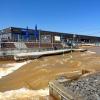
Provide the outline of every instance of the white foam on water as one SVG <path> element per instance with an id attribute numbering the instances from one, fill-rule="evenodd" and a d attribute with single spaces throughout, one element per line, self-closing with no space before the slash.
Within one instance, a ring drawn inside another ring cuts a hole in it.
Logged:
<path id="1" fill-rule="evenodd" d="M 20 100 L 21 100 L 21 98 L 35 98 L 31 100 L 35 100 L 37 98 L 37 96 L 39 97 L 39 96 L 48 96 L 49 95 L 49 89 L 48 88 L 45 88 L 45 89 L 40 89 L 40 90 L 31 90 L 26 88 L 21 88 L 16 90 L 10 90 L 10 91 L 6 91 L 6 92 L 0 92 L 0 100 L 18 100 L 20 98 Z M 36 98 L 35 97 L 36 97 Z M 26 100 L 26 99 L 25 100 Z"/>
<path id="2" fill-rule="evenodd" d="M 97 52 L 87 51 L 87 53 L 90 53 L 95 54 Z"/>
<path id="3" fill-rule="evenodd" d="M 88 51 L 80 55 L 82 56 L 91 55 L 92 54 L 96 54 L 96 52 Z"/>
<path id="4" fill-rule="evenodd" d="M 79 70 L 75 70 L 77 71 L 68 72 L 64 71 L 66 72 L 63 72 L 56 74 L 56 76 L 68 74 L 73 74 L 77 73 L 75 74 L 80 73 L 82 72 Z"/>
<path id="5" fill-rule="evenodd" d="M 64 62 L 66 62 L 70 59 L 69 58 L 66 58 L 62 59 Z"/>
<path id="6" fill-rule="evenodd" d="M 50 64 L 43 64 L 40 66 L 45 67 L 49 65 Z"/>
<path id="7" fill-rule="evenodd" d="M 20 63 L 17 63 L 5 64 L 5 67 L 9 67 L 4 69 L 2 67 L 3 70 L 0 71 L 0 78 L 2 78 L 2 77 L 7 75 L 13 72 L 18 69 L 24 65 L 25 65 L 31 62 L 31 60 L 23 62 Z"/>
<path id="8" fill-rule="evenodd" d="M 60 61 L 60 64 L 64 64 L 64 62 L 62 61 Z"/>

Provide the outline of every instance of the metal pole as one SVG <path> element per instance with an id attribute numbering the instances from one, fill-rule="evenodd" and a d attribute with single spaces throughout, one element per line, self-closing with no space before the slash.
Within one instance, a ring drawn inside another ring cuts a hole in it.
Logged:
<path id="1" fill-rule="evenodd" d="M 71 42 L 71 56 L 70 56 L 72 59 L 72 53 L 73 43 L 74 37 L 73 35 Z"/>
<path id="2" fill-rule="evenodd" d="M 63 57 L 64 55 L 64 41 L 63 43 Z"/>
<path id="3" fill-rule="evenodd" d="M 39 52 L 41 48 L 40 44 L 41 44 L 40 32 L 40 29 L 39 31 Z"/>
<path id="4" fill-rule="evenodd" d="M 52 37 L 52 50 L 54 48 L 53 43 L 53 34 Z"/>
<path id="5" fill-rule="evenodd" d="M 64 55 L 64 46 L 63 48 L 63 57 Z"/>
<path id="6" fill-rule="evenodd" d="M 70 56 L 72 59 L 72 44 L 71 47 L 71 56 Z"/>

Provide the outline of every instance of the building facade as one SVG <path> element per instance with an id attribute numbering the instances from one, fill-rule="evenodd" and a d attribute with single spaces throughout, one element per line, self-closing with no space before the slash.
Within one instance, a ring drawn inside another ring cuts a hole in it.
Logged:
<path id="1" fill-rule="evenodd" d="M 100 37 L 90 36 L 83 35 L 73 34 L 67 33 L 55 32 L 40 30 L 32 29 L 24 28 L 11 27 L 4 29 L 0 31 L 0 42 L 2 43 L 9 42 L 7 43 L 18 42 L 22 43 L 24 42 L 26 46 L 31 48 L 33 47 L 37 48 L 35 47 L 48 48 L 55 48 L 53 47 L 61 48 L 63 47 L 62 44 L 67 43 L 70 41 L 73 41 L 79 43 L 99 43 L 100 41 Z M 0 47 L 4 47 L 6 46 L 2 46 Z M 9 45 L 8 47 L 10 47 Z"/>
<path id="2" fill-rule="evenodd" d="M 22 28 L 11 27 L 4 29 L 0 31 L 0 41 L 7 41 L 18 42 L 22 41 L 25 42 L 29 41 L 27 42 L 35 42 L 39 41 L 39 38 L 41 42 L 46 43 L 44 42 L 48 43 L 46 42 L 51 43 L 52 41 L 55 42 L 67 41 L 74 38 L 75 38 L 75 40 L 82 42 L 91 42 L 89 43 L 100 41 L 100 37 L 90 36 L 83 35 L 73 34 L 68 33 L 54 32 L 41 30 L 37 30 L 39 35 L 40 35 L 40 39 L 39 37 L 37 38 L 36 39 L 35 33 L 35 29 Z M 28 33 L 26 34 L 26 31 Z M 27 35 L 28 35 L 29 36 L 25 36 Z"/>
<path id="3" fill-rule="evenodd" d="M 48 50 L 61 49 L 68 48 L 72 47 L 72 44 L 75 43 L 79 45 L 84 44 L 91 44 L 95 45 L 96 44 L 100 44 L 100 37 L 90 36 L 74 34 L 67 33 L 55 32 L 40 30 L 36 29 L 22 28 L 13 27 L 9 27 L 9 28 L 4 29 L 0 31 L 0 57 L 5 57 L 5 55 L 8 59 L 8 56 L 13 56 L 20 53 L 25 53 L 44 50 Z"/>

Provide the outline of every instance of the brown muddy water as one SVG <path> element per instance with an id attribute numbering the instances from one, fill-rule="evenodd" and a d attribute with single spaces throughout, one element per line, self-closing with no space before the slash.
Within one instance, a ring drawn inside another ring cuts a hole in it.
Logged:
<path id="1" fill-rule="evenodd" d="M 48 87 L 48 82 L 53 80 L 60 75 L 72 75 L 79 73 L 77 72 L 82 70 L 80 69 L 86 69 L 100 71 L 100 47 L 94 47 L 87 49 L 90 51 L 83 52 L 79 52 L 67 53 L 63 55 L 48 56 L 37 59 L 34 60 L 27 64 L 10 74 L 0 79 L 0 89 L 1 93 L 2 93 L 9 90 L 14 90 L 19 89 L 24 87 L 29 89 L 36 90 L 44 89 Z M 50 97 L 45 96 L 43 97 L 45 98 L 41 97 L 43 100 L 47 100 L 48 97 L 48 100 L 54 100 Z M 19 98 L 15 100 L 36 100 L 35 99 L 24 99 Z M 7 62 L 0 61 L 0 65 L 9 63 Z M 15 62 L 11 62 L 10 60 L 10 64 Z M 7 99 L 10 100 L 14 100 L 12 99 Z M 95 53 L 96 51 L 97 53 L 97 54 Z M 0 99 L 1 100 L 3 100 L 4 99 Z M 39 100 L 40 99 L 36 99 L 37 100 Z M 1 65 L 0 67 L 2 67 Z M 74 74 L 73 73 L 74 71 Z"/>

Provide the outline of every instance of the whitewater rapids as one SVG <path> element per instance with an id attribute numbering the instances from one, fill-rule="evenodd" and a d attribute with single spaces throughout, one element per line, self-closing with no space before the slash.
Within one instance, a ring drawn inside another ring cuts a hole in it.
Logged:
<path id="1" fill-rule="evenodd" d="M 49 93 L 49 89 L 48 88 L 37 90 L 32 90 L 25 88 L 19 88 L 21 89 L 7 91 L 5 92 L 0 92 L 0 100 L 41 100 L 42 97 L 45 97 L 45 99 L 47 95 L 48 97 Z M 47 99 L 46 98 L 46 100 L 47 100 Z"/>
<path id="2" fill-rule="evenodd" d="M 27 61 L 18 63 L 14 63 L 4 64 L 0 65 L 3 67 L 0 67 L 0 79 L 4 76 L 5 76 L 15 71 L 21 67 L 31 62 L 31 60 Z"/>

